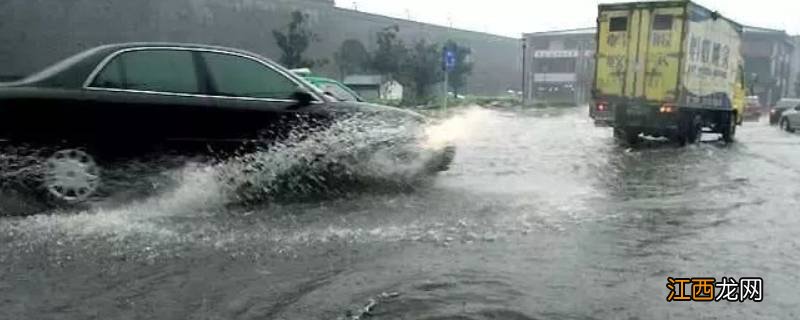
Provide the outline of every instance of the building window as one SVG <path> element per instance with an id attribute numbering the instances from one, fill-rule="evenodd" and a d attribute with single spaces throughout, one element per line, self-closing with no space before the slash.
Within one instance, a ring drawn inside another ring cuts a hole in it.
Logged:
<path id="1" fill-rule="evenodd" d="M 628 21 L 628 17 L 613 17 L 615 18 L 611 18 L 609 24 L 609 28 L 610 32 L 623 32 L 627 31 Z"/>
<path id="2" fill-rule="evenodd" d="M 654 19 L 653 25 L 653 29 L 656 30 L 663 31 L 667 31 L 672 30 L 673 24 L 673 16 L 669 15 L 656 15 Z"/>
<path id="3" fill-rule="evenodd" d="M 576 69 L 577 58 L 548 58 L 546 59 L 539 59 L 534 68 L 535 73 L 575 73 Z"/>

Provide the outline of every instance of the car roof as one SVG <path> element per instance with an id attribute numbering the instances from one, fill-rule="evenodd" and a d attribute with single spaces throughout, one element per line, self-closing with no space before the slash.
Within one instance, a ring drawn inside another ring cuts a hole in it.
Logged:
<path id="1" fill-rule="evenodd" d="M 794 107 L 798 105 L 800 105 L 800 99 L 788 98 L 782 98 L 777 102 L 776 107 Z"/>
<path id="2" fill-rule="evenodd" d="M 244 50 L 220 46 L 189 43 L 169 42 L 128 42 L 102 45 L 88 49 L 53 64 L 41 71 L 8 85 L 26 86 L 31 85 L 47 87 L 72 88 L 78 88 L 83 86 L 84 82 L 101 62 L 110 55 L 121 50 L 143 48 L 174 48 L 230 52 L 247 56 L 266 61 L 276 65 L 273 61 L 260 55 Z"/>
<path id="3" fill-rule="evenodd" d="M 180 48 L 204 50 L 208 50 L 225 51 L 243 54 L 244 55 L 253 56 L 265 59 L 266 58 L 255 53 L 240 49 L 215 45 L 211 45 L 191 43 L 171 42 L 131 42 L 127 43 L 122 43 L 108 44 L 100 47 L 107 48 L 108 51 L 115 52 L 120 50 L 140 48 Z"/>

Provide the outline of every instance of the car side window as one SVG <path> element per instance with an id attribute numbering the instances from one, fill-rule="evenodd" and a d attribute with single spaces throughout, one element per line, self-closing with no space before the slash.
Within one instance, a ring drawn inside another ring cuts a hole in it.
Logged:
<path id="1" fill-rule="evenodd" d="M 174 93 L 200 93 L 199 83 L 191 51 L 181 50 L 138 50 L 123 53 L 114 58 L 98 75 L 92 84 L 93 87 L 135 90 Z"/>
<path id="2" fill-rule="evenodd" d="M 96 87 L 113 88 L 125 88 L 122 73 L 122 64 L 118 58 L 112 61 L 106 65 L 102 72 L 98 74 L 94 81 L 92 85 Z"/>
<path id="3" fill-rule="evenodd" d="M 286 76 L 252 59 L 223 53 L 202 53 L 212 82 L 212 87 L 216 94 L 224 96 L 256 98 L 281 99 L 289 100 L 297 90 L 298 85 Z"/>

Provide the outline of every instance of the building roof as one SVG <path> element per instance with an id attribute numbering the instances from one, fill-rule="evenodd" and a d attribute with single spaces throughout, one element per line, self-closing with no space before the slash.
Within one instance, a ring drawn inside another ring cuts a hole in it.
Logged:
<path id="1" fill-rule="evenodd" d="M 771 33 L 780 34 L 782 35 L 787 33 L 783 30 L 766 28 L 751 26 L 744 26 L 742 30 L 746 33 Z"/>
<path id="2" fill-rule="evenodd" d="M 524 36 L 548 36 L 569 35 L 582 35 L 580 34 L 592 35 L 596 33 L 596 27 L 587 27 L 589 28 L 584 28 L 561 30 L 556 30 L 541 32 L 525 33 Z"/>
<path id="3" fill-rule="evenodd" d="M 383 82 L 383 77 L 380 75 L 353 75 L 345 77 L 343 83 L 346 85 L 353 85 L 358 86 L 373 85 L 380 86 Z"/>

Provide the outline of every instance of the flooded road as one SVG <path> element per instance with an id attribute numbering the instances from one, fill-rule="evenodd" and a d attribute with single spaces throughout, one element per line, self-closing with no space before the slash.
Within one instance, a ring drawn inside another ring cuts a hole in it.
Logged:
<path id="1" fill-rule="evenodd" d="M 584 108 L 519 111 L 467 109 L 447 122 L 459 148 L 453 168 L 423 188 L 393 192 L 366 192 L 346 197 L 243 208 L 215 206 L 213 190 L 202 177 L 187 179 L 173 192 L 119 207 L 0 220 L 0 319 L 367 319 L 363 307 L 370 305 L 372 319 L 633 319 L 710 318 L 789 319 L 800 318 L 800 238 L 800 135 L 786 134 L 764 124 L 747 123 L 738 132 L 738 143 L 728 146 L 711 140 L 685 149 L 654 141 L 634 150 L 615 145 L 610 130 L 593 128 Z M 760 303 L 667 303 L 666 277 L 763 277 L 764 301 Z"/>

